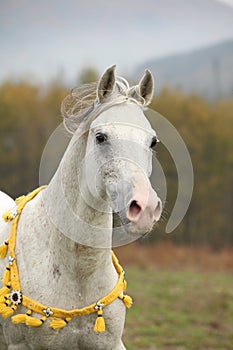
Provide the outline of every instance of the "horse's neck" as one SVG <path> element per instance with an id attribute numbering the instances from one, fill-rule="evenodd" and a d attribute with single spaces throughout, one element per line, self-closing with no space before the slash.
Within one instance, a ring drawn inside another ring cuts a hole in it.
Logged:
<path id="1" fill-rule="evenodd" d="M 38 296 L 45 305 L 56 305 L 61 308 L 72 308 L 76 299 L 78 307 L 83 307 L 106 294 L 113 288 L 117 279 L 117 274 L 111 261 L 111 252 L 110 245 L 103 247 L 103 241 L 98 241 L 98 237 L 111 238 L 112 219 L 110 214 L 102 214 L 89 207 L 80 194 L 78 184 L 77 163 L 82 160 L 82 155 L 78 148 L 74 146 L 73 152 L 66 152 L 56 173 L 46 189 L 42 190 L 33 200 L 26 205 L 20 217 L 17 233 L 16 253 L 22 290 L 37 301 Z M 62 297 L 57 293 L 53 292 L 62 290 Z"/>
<path id="2" fill-rule="evenodd" d="M 53 252 L 54 265 L 61 263 L 61 258 L 69 271 L 73 273 L 79 274 L 81 278 L 93 273 L 99 268 L 105 268 L 106 262 L 110 264 L 111 254 L 110 249 L 112 225 L 112 215 L 107 213 L 103 214 L 86 204 L 85 195 L 80 193 L 80 183 L 78 169 L 78 164 L 81 164 L 85 153 L 86 136 L 82 136 L 78 142 L 71 142 L 54 177 L 47 188 L 42 195 L 43 205 L 50 220 L 53 233 L 51 236 L 49 249 Z"/>
<path id="3" fill-rule="evenodd" d="M 52 262 L 51 266 L 58 266 L 62 267 L 64 273 L 68 277 L 79 281 L 79 283 L 93 277 L 94 276 L 98 275 L 99 271 L 104 271 L 110 267 L 111 263 L 111 251 L 108 249 L 97 249 L 89 247 L 84 246 L 74 242 L 68 238 L 63 234 L 56 232 L 56 234 L 51 235 L 48 246 L 50 253 L 50 258 Z"/>

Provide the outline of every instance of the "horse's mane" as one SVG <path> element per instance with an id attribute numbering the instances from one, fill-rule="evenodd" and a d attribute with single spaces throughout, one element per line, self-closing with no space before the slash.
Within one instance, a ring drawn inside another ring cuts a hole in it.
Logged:
<path id="1" fill-rule="evenodd" d="M 64 99 L 62 103 L 61 108 L 62 115 L 64 119 L 64 124 L 66 128 L 70 133 L 74 133 L 77 129 L 82 124 L 85 129 L 88 130 L 87 123 L 90 127 L 91 122 L 101 113 L 105 110 L 115 105 L 124 103 L 129 100 L 137 104 L 143 108 L 144 103 L 144 99 L 139 95 L 138 90 L 138 86 L 134 86 L 130 88 L 129 83 L 124 78 L 120 77 L 116 77 L 115 89 L 110 95 L 100 103 L 97 97 L 97 87 L 98 83 L 96 82 L 82 85 L 71 90 L 70 94 Z"/>

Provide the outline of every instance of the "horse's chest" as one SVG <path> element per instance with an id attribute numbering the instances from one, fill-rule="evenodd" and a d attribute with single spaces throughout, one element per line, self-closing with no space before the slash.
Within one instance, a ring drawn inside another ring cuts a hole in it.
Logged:
<path id="1" fill-rule="evenodd" d="M 92 325 L 88 322 L 86 322 L 85 326 L 82 330 L 79 324 L 78 326 L 78 319 L 76 322 L 74 322 L 65 328 L 58 331 L 54 331 L 46 327 L 46 329 L 31 329 L 27 330 L 24 333 L 26 344 L 30 344 L 31 348 L 34 350 L 43 350 L 47 349 L 52 350 L 61 350 L 59 349 L 68 350 L 72 349 L 79 350 L 105 350 L 103 349 L 109 350 L 114 348 L 114 340 L 111 335 L 107 332 L 99 334 L 94 333 Z"/>
<path id="2" fill-rule="evenodd" d="M 122 309 L 120 303 L 116 303 L 113 308 L 105 309 L 105 317 L 106 331 L 102 333 L 95 333 L 93 328 L 95 323 L 96 315 L 92 314 L 75 318 L 65 327 L 57 331 L 54 330 L 49 327 L 49 319 L 41 326 L 37 328 L 27 326 L 23 324 L 13 325 L 8 318 L 4 327 L 4 331 L 8 344 L 15 345 L 21 344 L 25 350 L 29 349 L 36 350 L 68 350 L 72 349 L 79 350 L 111 350 L 115 349 L 117 343 L 121 337 L 123 329 L 125 313 L 124 307 Z"/>
<path id="3" fill-rule="evenodd" d="M 19 325 L 12 330 L 9 335 L 8 331 L 5 332 L 6 338 L 8 338 L 8 343 L 15 346 L 19 344 L 26 350 L 28 349 L 37 350 L 68 350 L 72 349 L 79 350 L 105 350 L 103 349 L 109 350 L 114 348 L 115 338 L 114 340 L 108 332 L 97 334 L 93 332 L 89 324 L 85 325 L 85 330 L 79 329 L 81 328 L 74 324 L 70 325 L 63 329 L 58 331 L 54 331 L 50 329 L 46 326 L 38 328 L 29 328 L 25 325 Z M 11 327 L 8 329 L 10 332 Z"/>

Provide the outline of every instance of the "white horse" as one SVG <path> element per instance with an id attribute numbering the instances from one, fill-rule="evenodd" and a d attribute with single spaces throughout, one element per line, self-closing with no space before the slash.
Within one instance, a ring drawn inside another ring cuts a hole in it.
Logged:
<path id="1" fill-rule="evenodd" d="M 119 277 L 112 260 L 111 248 L 113 224 L 113 211 L 119 215 L 125 237 L 136 238 L 151 230 L 155 222 L 159 220 L 162 209 L 161 201 L 151 186 L 149 179 L 152 168 L 152 148 L 157 142 L 156 134 L 144 115 L 143 110 L 151 101 L 153 94 L 153 77 L 147 69 L 139 85 L 130 88 L 126 80 L 115 76 L 115 66 L 111 66 L 102 76 L 97 84 L 90 87 L 90 91 L 79 94 L 75 92 L 63 102 L 62 108 L 65 126 L 73 135 L 68 147 L 56 172 L 48 186 L 27 203 L 23 209 L 18 222 L 15 254 L 20 278 L 21 292 L 26 296 L 44 305 L 69 310 L 83 308 L 96 302 L 111 292 L 118 281 Z M 53 330 L 46 321 L 41 327 L 28 327 L 24 322 L 17 324 L 11 323 L 11 317 L 1 319 L 0 349 L 19 350 L 67 349 L 86 350 L 116 350 L 125 349 L 121 339 L 125 320 L 125 306 L 121 299 L 117 298 L 104 308 L 105 332 L 94 332 L 93 328 L 97 314 L 93 312 L 79 317 L 68 318 L 63 322 L 68 323 L 63 329 Z M 6 222 L 0 221 L 0 238 L 2 243 L 9 237 L 12 226 L 12 221 Z M 12 208 L 16 203 L 1 191 L 0 196 L 0 211 Z M 0 275 L 3 276 L 9 256 L 0 261 Z M 23 305 L 19 305 L 14 315 L 26 313 L 27 309 Z M 51 316 L 49 307 L 45 312 L 45 318 Z M 34 313 L 34 319 L 42 317 Z M 117 240 L 117 229 L 113 239 Z M 122 243 L 122 233 L 118 234 Z"/>

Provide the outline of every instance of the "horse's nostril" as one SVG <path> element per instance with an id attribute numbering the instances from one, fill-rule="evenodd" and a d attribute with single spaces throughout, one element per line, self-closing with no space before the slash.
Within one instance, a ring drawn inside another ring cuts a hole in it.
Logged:
<path id="1" fill-rule="evenodd" d="M 132 220 L 137 219 L 138 217 L 138 216 L 142 210 L 141 206 L 136 202 L 138 201 L 133 200 L 129 206 L 129 210 L 128 211 L 129 215 L 129 219 Z"/>

